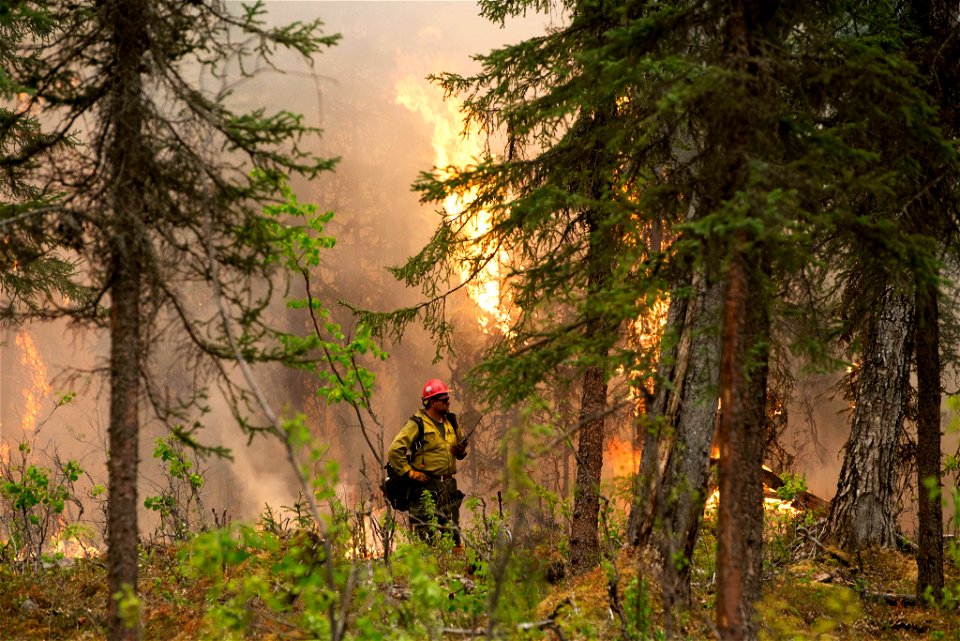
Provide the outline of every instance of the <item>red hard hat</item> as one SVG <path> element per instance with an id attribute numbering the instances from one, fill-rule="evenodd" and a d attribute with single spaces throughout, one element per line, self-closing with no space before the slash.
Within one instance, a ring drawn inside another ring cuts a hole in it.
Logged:
<path id="1" fill-rule="evenodd" d="M 423 402 L 435 396 L 442 394 L 449 394 L 449 390 L 446 384 L 442 380 L 436 379 L 430 379 L 424 384 L 421 397 L 422 397 Z"/>

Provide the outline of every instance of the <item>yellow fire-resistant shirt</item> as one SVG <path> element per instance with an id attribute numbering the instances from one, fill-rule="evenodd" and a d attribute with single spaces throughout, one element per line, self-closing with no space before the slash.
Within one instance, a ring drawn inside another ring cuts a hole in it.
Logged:
<path id="1" fill-rule="evenodd" d="M 444 476 L 456 474 L 456 459 L 451 449 L 461 438 L 459 431 L 454 429 L 449 419 L 445 419 L 440 427 L 421 409 L 417 414 L 424 422 L 424 445 L 413 457 L 412 464 L 413 468 L 434 476 Z M 410 418 L 404 425 L 393 441 L 388 451 L 388 461 L 399 474 L 404 475 L 411 469 L 411 464 L 407 462 L 406 455 L 418 433 L 418 425 Z"/>

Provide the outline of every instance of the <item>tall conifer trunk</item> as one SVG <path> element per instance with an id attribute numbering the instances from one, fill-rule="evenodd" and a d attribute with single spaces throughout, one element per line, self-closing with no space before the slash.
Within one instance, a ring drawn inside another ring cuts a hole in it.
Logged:
<path id="1" fill-rule="evenodd" d="M 138 577 L 137 473 L 139 424 L 140 300 L 140 275 L 136 257 L 119 247 L 113 263 L 115 282 L 111 289 L 110 411 L 108 433 L 109 459 L 108 465 L 109 493 L 107 538 L 108 554 L 108 583 L 110 592 L 108 637 L 111 641 L 139 639 L 138 623 L 122 620 L 115 595 L 135 593 Z M 121 245 L 125 239 L 118 239 Z"/>
<path id="2" fill-rule="evenodd" d="M 591 170 L 581 184 L 581 189 L 596 203 L 583 214 L 589 241 L 585 258 L 587 269 L 585 325 L 586 336 L 596 341 L 592 356 L 602 362 L 608 355 L 610 346 L 615 341 L 616 327 L 605 318 L 608 313 L 600 299 L 609 283 L 614 269 L 616 248 L 621 241 L 617 226 L 604 221 L 598 206 L 609 194 L 612 166 L 605 142 L 599 133 L 615 116 L 615 103 L 611 101 L 588 117 L 581 117 L 570 133 L 572 140 L 588 140 L 590 145 L 589 166 Z M 598 531 L 601 477 L 605 431 L 608 378 L 606 368 L 591 364 L 583 369 L 574 502 L 569 542 L 571 570 L 576 573 L 586 571 L 599 562 Z M 598 14 L 599 25 L 603 25 L 602 15 Z"/>
<path id="3" fill-rule="evenodd" d="M 107 163 L 111 177 L 107 196 L 113 216 L 106 229 L 111 254 L 109 288 L 111 300 L 110 407 L 108 434 L 109 458 L 109 507 L 107 531 L 109 604 L 108 609 L 108 638 L 112 641 L 134 641 L 140 638 L 139 620 L 126 620 L 116 597 L 121 594 L 136 595 L 138 574 L 137 479 L 139 423 L 139 384 L 141 349 L 141 288 L 143 261 L 141 245 L 144 217 L 142 182 L 145 178 L 143 131 L 143 92 L 141 74 L 142 59 L 148 46 L 147 23 L 149 8 L 147 0 L 112 0 L 103 6 L 112 47 L 110 73 L 114 78 L 105 116 L 108 128 Z"/>
<path id="4" fill-rule="evenodd" d="M 918 564 L 917 595 L 923 594 L 929 589 L 936 598 L 940 597 L 944 587 L 943 518 L 941 502 L 941 435 L 940 412 L 941 390 L 940 374 L 938 288 L 936 283 L 918 278 L 917 285 L 915 323 L 916 360 L 918 392 L 917 453 L 918 507 Z"/>
<path id="5" fill-rule="evenodd" d="M 583 371 L 580 409 L 578 419 L 579 424 L 573 510 L 569 543 L 571 569 L 575 574 L 587 571 L 599 562 L 598 524 L 600 501 L 600 489 L 605 433 L 605 416 L 608 382 L 606 370 L 600 366 L 589 366 Z M 599 231 L 591 212 L 587 212 L 589 231 L 592 239 L 587 258 L 591 270 L 588 279 L 587 293 L 588 299 L 595 297 L 605 286 L 609 278 L 610 267 L 606 261 L 610 245 L 598 238 Z M 592 336 L 605 336 L 609 330 L 601 315 L 596 311 L 590 314 L 585 330 Z M 601 347 L 599 357 L 606 357 L 606 348 Z"/>
<path id="6" fill-rule="evenodd" d="M 720 495 L 717 535 L 717 627 L 723 641 L 749 641 L 756 638 L 755 604 L 761 593 L 763 504 L 761 472 L 763 453 L 770 322 L 767 286 L 770 259 L 762 242 L 750 229 L 764 223 L 763 214 L 750 202 L 740 229 L 728 233 L 721 343 L 720 396 L 718 484 Z M 762 56 L 760 40 L 778 5 L 757 0 L 736 0 L 730 4 L 725 30 L 725 61 L 738 81 L 732 88 L 737 92 L 740 106 L 724 120 L 713 121 L 711 134 L 720 155 L 713 168 L 718 191 L 715 202 L 737 202 L 749 181 L 752 159 L 769 152 L 764 141 L 775 134 L 775 124 L 763 119 L 765 106 L 772 100 L 762 66 L 756 61 Z M 755 114 L 746 115 L 742 105 L 753 102 Z"/>
<path id="7" fill-rule="evenodd" d="M 607 381 L 605 372 L 600 367 L 589 367 L 583 376 L 583 383 L 576 474 L 574 505 L 569 546 L 571 567 L 574 572 L 583 572 L 596 565 L 599 559 L 598 523 L 599 513 L 599 489 L 603 457 L 604 429 L 605 420 L 603 414 L 606 405 Z"/>
<path id="8" fill-rule="evenodd" d="M 574 491 L 574 503 L 569 544 L 571 569 L 576 573 L 584 572 L 597 564 L 599 559 L 598 525 L 600 501 L 600 488 L 605 432 L 605 417 L 608 381 L 605 369 L 600 366 L 588 366 L 583 372 L 579 423 L 576 475 Z M 598 238 L 598 230 L 594 221 L 590 220 L 589 226 L 592 239 L 587 259 L 591 267 L 587 290 L 588 298 L 595 297 L 604 287 L 609 279 L 610 268 L 606 259 L 609 245 Z M 586 330 L 592 336 L 604 336 L 610 331 L 601 314 L 593 312 L 587 322 Z M 601 346 L 598 357 L 606 357 L 606 348 Z"/>
<path id="9" fill-rule="evenodd" d="M 700 277 L 695 285 L 695 298 L 690 303 L 693 318 L 688 330 L 690 334 L 690 363 L 684 379 L 674 441 L 659 489 L 657 504 L 657 521 L 661 530 L 658 539 L 663 563 L 665 604 L 688 604 L 690 595 L 690 563 L 705 503 L 709 474 L 710 446 L 716 430 L 720 343 L 718 330 L 721 316 L 723 297 L 722 284 Z"/>
<path id="10" fill-rule="evenodd" d="M 827 538 L 842 548 L 893 547 L 896 542 L 896 526 L 894 510 L 894 492 L 896 476 L 895 461 L 897 439 L 903 424 L 909 369 L 909 337 L 912 314 L 911 306 L 904 295 L 888 289 L 875 307 L 874 315 L 867 321 L 855 394 L 855 404 L 850 436 L 845 448 L 844 460 L 827 524 Z"/>
<path id="11" fill-rule="evenodd" d="M 942 595 L 944 584 L 943 545 L 943 509 L 940 501 L 941 479 L 941 367 L 939 349 L 939 270 L 935 268 L 926 270 L 917 269 L 916 287 L 915 340 L 918 393 L 917 460 L 918 490 L 918 515 L 917 594 L 923 594 L 929 589 L 937 599 Z M 909 4 L 923 36 L 917 56 L 931 83 L 930 91 L 936 98 L 940 108 L 941 125 L 948 137 L 956 137 L 960 128 L 958 101 L 960 97 L 960 71 L 956 63 L 960 50 L 956 30 L 960 9 L 955 2 L 948 0 L 916 0 Z M 955 213 L 949 191 L 937 186 L 930 201 L 921 205 L 915 218 L 919 223 L 919 231 L 932 238 L 934 244 L 955 240 L 955 229 L 945 234 L 943 229 L 951 229 Z M 930 496 L 930 487 L 937 489 L 936 496 Z M 929 179 L 934 184 L 936 174 Z"/>
<path id="12" fill-rule="evenodd" d="M 728 270 L 724 302 L 720 380 L 721 406 L 718 434 L 720 453 L 718 469 L 720 499 L 717 536 L 717 626 L 723 641 L 741 641 L 756 638 L 754 604 L 761 593 L 763 503 L 761 471 L 763 455 L 763 428 L 765 421 L 767 362 L 766 343 L 769 337 L 769 316 L 759 264 L 735 246 Z"/>

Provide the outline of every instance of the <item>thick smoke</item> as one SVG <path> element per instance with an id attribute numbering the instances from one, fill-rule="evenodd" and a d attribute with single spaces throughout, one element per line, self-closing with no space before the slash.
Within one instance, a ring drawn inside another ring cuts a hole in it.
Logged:
<path id="1" fill-rule="evenodd" d="M 420 172 L 428 170 L 438 161 L 432 142 L 433 125 L 397 100 L 398 85 L 413 78 L 432 93 L 425 76 L 443 71 L 466 73 L 477 68 L 470 55 L 541 33 L 557 17 L 533 16 L 498 27 L 479 17 L 473 2 L 269 2 L 268 21 L 278 24 L 322 18 L 329 33 L 341 33 L 343 40 L 307 65 L 289 55 L 278 60 L 278 69 L 262 69 L 238 86 L 233 98 L 238 108 L 284 109 L 304 114 L 308 122 L 324 130 L 315 147 L 324 156 L 341 158 L 335 171 L 312 183 L 294 182 L 299 198 L 336 213 L 327 231 L 338 240 L 314 276 L 336 318 L 350 329 L 352 316 L 337 301 L 382 311 L 415 301 L 418 293 L 399 286 L 385 268 L 400 264 L 426 242 L 439 219 L 434 207 L 420 204 L 410 186 Z M 25 390 L 33 384 L 14 339 L 19 330 L 31 333 L 48 373 L 50 391 L 42 406 L 41 418 L 49 415 L 57 394 L 76 389 L 78 399 L 53 413 L 42 429 L 41 447 L 59 450 L 64 457 L 81 458 L 91 477 L 86 485 L 106 482 L 103 448 L 108 401 L 102 379 L 84 372 L 105 364 L 107 338 L 94 332 L 71 333 L 63 323 L 4 329 L 0 358 L 0 437 L 10 445 L 24 439 Z M 247 443 L 222 397 L 213 395 L 200 439 L 206 444 L 227 446 L 235 453 L 233 462 L 208 459 L 200 463 L 207 477 L 206 509 L 252 520 L 265 506 L 292 505 L 299 493 L 280 444 L 264 436 Z M 327 456 L 341 465 L 341 493 L 350 501 L 365 491 L 363 469 L 371 479 L 379 474 L 355 416 L 346 407 L 326 407 L 316 399 L 313 380 L 288 372 L 262 369 L 258 375 L 278 411 L 305 411 L 312 430 L 329 449 Z M 791 403 L 788 435 L 796 439 L 797 467 L 808 474 L 811 490 L 827 499 L 833 495 L 841 461 L 838 455 L 848 432 L 841 402 L 828 400 L 827 384 L 814 381 L 804 399 Z M 432 363 L 435 351 L 428 337 L 413 329 L 400 345 L 385 345 L 390 359 L 375 365 L 377 387 L 373 409 L 383 425 L 386 443 L 417 405 L 421 381 L 470 365 L 462 353 L 459 362 Z M 142 496 L 153 493 L 160 478 L 152 454 L 155 439 L 163 435 L 161 426 L 148 424 L 141 439 Z M 304 316 L 277 306 L 273 318 L 290 331 L 309 331 Z M 461 344 L 473 346 L 483 343 L 475 323 L 460 323 Z M 174 351 L 157 357 L 170 363 L 171 386 L 179 375 Z M 455 390 L 455 412 L 468 405 L 470 389 Z M 480 477 L 475 462 L 468 461 L 462 475 L 469 484 Z M 144 533 L 156 526 L 152 514 L 144 512 Z"/>
<path id="2" fill-rule="evenodd" d="M 279 57 L 277 69 L 263 69 L 237 85 L 233 98 L 236 107 L 298 112 L 324 132 L 313 148 L 325 156 L 341 158 L 336 171 L 312 183 L 294 182 L 294 188 L 302 202 L 311 202 L 336 213 L 327 231 L 338 240 L 314 276 L 327 303 L 347 329 L 352 317 L 337 301 L 371 309 L 389 309 L 416 300 L 417 292 L 403 290 L 385 269 L 399 264 L 426 242 L 438 219 L 432 207 L 421 205 L 410 186 L 419 173 L 435 165 L 430 123 L 395 101 L 398 81 L 413 76 L 427 87 L 426 74 L 444 71 L 468 72 L 472 67 L 469 55 L 541 32 L 549 18 L 535 17 L 497 28 L 478 16 L 475 5 L 464 2 L 269 2 L 267 20 L 275 24 L 323 19 L 329 33 L 342 33 L 342 42 L 307 65 L 291 56 Z M 34 450 L 79 459 L 89 474 L 82 488 L 106 482 L 104 446 L 109 396 L 102 373 L 108 351 L 107 337 L 92 331 L 73 331 L 63 322 L 5 330 L 0 348 L 0 438 L 16 452 L 16 444 L 30 438 L 28 402 L 38 402 L 42 428 Z M 224 445 L 233 451 L 233 462 L 209 458 L 198 462 L 207 477 L 206 510 L 246 519 L 254 519 L 266 504 L 276 507 L 293 504 L 299 492 L 281 446 L 269 437 L 256 437 L 250 444 L 235 424 L 225 400 L 213 390 L 200 439 L 208 445 Z M 341 463 L 341 494 L 352 501 L 363 487 L 362 467 L 371 479 L 380 473 L 353 414 L 345 408 L 326 407 L 315 398 L 313 380 L 288 372 L 262 369 L 257 376 L 279 412 L 305 411 L 312 430 L 328 448 L 328 457 Z M 373 364 L 379 382 L 373 404 L 388 443 L 404 419 L 417 408 L 420 383 L 428 377 L 450 375 L 445 362 L 433 364 L 434 348 L 423 332 L 408 331 L 401 345 L 384 345 L 391 355 L 385 363 Z M 145 425 L 141 438 L 141 498 L 157 493 L 162 481 L 152 449 L 165 428 L 152 421 Z M 34 372 L 21 363 L 22 353 L 15 340 L 18 332 L 25 332 L 35 341 L 50 389 L 37 396 Z M 175 346 L 164 345 L 154 359 L 170 371 L 165 385 L 175 390 L 185 383 Z M 305 318 L 278 305 L 273 318 L 287 330 L 308 330 Z M 53 411 L 58 394 L 76 390 L 76 400 Z M 156 525 L 155 514 L 143 510 L 142 529 L 147 536 Z M 91 501 L 84 517 L 99 516 Z M 474 325 L 461 328 L 465 332 L 478 332 Z"/>

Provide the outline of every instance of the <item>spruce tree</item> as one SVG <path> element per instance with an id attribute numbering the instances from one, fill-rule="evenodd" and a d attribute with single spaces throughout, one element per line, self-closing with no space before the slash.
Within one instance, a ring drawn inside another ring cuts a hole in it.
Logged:
<path id="1" fill-rule="evenodd" d="M 44 128 L 35 110 L 30 109 L 33 88 L 24 71 L 31 63 L 30 54 L 22 50 L 29 42 L 45 40 L 56 28 L 54 18 L 44 4 L 14 3 L 0 14 L 0 96 L 5 101 L 0 107 L 0 294 L 0 321 L 21 321 L 28 315 L 51 315 L 64 298 L 81 300 L 88 292 L 74 281 L 74 264 L 55 248 L 70 238 L 72 230 L 66 225 L 48 226 L 41 212 L 55 209 L 59 194 L 48 186 L 31 180 L 32 172 L 42 163 L 55 162 L 57 150 L 69 143 Z"/>
<path id="2" fill-rule="evenodd" d="M 473 77 L 444 74 L 436 79 L 450 93 L 463 97 L 467 125 L 504 133 L 503 152 L 479 159 L 475 166 L 458 168 L 446 178 L 427 171 L 416 184 L 426 202 L 442 202 L 448 196 L 470 191 L 472 197 L 458 218 L 443 220 L 427 247 L 394 273 L 406 283 L 423 287 L 428 299 L 422 306 L 366 317 L 387 330 L 419 318 L 442 339 L 450 329 L 442 312 L 446 294 L 436 283 L 454 277 L 458 259 L 466 259 L 472 277 L 478 277 L 486 264 L 508 254 L 504 284 L 519 315 L 504 340 L 493 348 L 476 371 L 478 386 L 486 391 L 488 401 L 511 405 L 539 396 L 544 385 L 579 382 L 581 399 L 574 432 L 579 436 L 573 518 L 570 531 L 571 565 L 578 572 L 598 563 L 599 488 L 609 379 L 620 363 L 643 369 L 621 336 L 624 324 L 640 316 L 648 300 L 638 293 L 645 285 L 628 289 L 622 286 L 647 269 L 649 225 L 631 200 L 641 179 L 628 173 L 629 158 L 615 144 L 624 130 L 623 120 L 636 107 L 622 100 L 623 96 L 597 82 L 595 63 L 578 59 L 581 54 L 603 43 L 606 31 L 623 17 L 618 2 L 588 1 L 570 6 L 569 25 L 552 33 L 477 57 L 483 69 Z M 480 6 L 495 21 L 526 9 L 488 1 Z M 483 236 L 474 239 L 465 230 L 488 216 Z"/>
<path id="3" fill-rule="evenodd" d="M 918 575 L 916 591 L 918 595 L 929 593 L 937 600 L 942 594 L 944 586 L 944 561 L 942 492 L 941 399 L 941 275 L 945 272 L 942 257 L 950 253 L 957 240 L 957 215 L 958 199 L 956 188 L 960 160 L 950 146 L 934 147 L 924 175 L 925 196 L 911 203 L 910 229 L 921 237 L 919 255 L 913 263 L 915 278 L 915 346 L 918 395 L 917 440 L 918 540 Z M 937 0 L 930 2 L 911 2 L 910 17 L 917 35 L 911 55 L 916 60 L 924 86 L 934 101 L 938 123 L 946 138 L 956 141 L 960 135 L 960 62 L 960 12 L 953 3 Z"/>
<path id="4" fill-rule="evenodd" d="M 649 355 L 624 349 L 610 332 L 583 334 L 592 310 L 604 310 L 604 328 L 619 328 L 643 312 L 644 303 L 671 290 L 671 316 L 678 324 L 693 300 L 691 285 L 699 274 L 718 289 L 719 305 L 703 305 L 696 332 L 675 332 L 663 355 L 661 386 L 682 382 L 688 374 L 679 369 L 685 342 L 720 333 L 716 391 L 676 396 L 689 409 L 719 397 L 720 491 L 717 622 L 723 639 L 755 638 L 753 604 L 760 594 L 762 514 L 761 480 L 771 343 L 794 327 L 790 348 L 820 366 L 830 361 L 835 328 L 824 305 L 837 304 L 830 282 L 848 283 L 880 238 L 883 251 L 901 251 L 907 241 L 901 232 L 884 237 L 916 171 L 910 163 L 937 142 L 926 99 L 902 50 L 894 13 L 889 8 L 830 2 L 798 4 L 735 0 L 720 2 L 575 2 L 567 6 L 570 27 L 478 57 L 484 69 L 474 77 L 440 76 L 447 91 L 464 96 L 469 117 L 506 135 L 505 152 L 441 179 L 426 175 L 419 185 L 427 202 L 476 187 L 478 197 L 460 220 L 444 221 L 429 246 L 396 273 L 410 284 L 426 285 L 427 302 L 392 316 L 401 323 L 419 316 L 437 331 L 446 332 L 436 274 L 452 268 L 442 259 L 462 248 L 478 269 L 504 250 L 515 260 L 507 280 L 522 313 L 509 338 L 477 368 L 493 397 L 512 403 L 533 396 L 562 363 L 582 372 L 597 363 L 635 373 L 650 373 Z M 658 504 L 670 563 L 695 539 L 707 429 L 659 448 L 673 463 L 659 494 L 677 496 L 676 504 Z M 587 257 L 597 238 L 588 219 L 622 240 L 604 286 L 591 289 Z M 459 233 L 467 217 L 490 211 L 492 226 L 478 244 Z M 540 3 L 487 3 L 481 6 L 497 20 Z M 600 167 L 612 187 L 595 195 L 581 186 Z M 658 390 L 647 407 L 681 415 Z M 560 302 L 566 312 L 552 325 L 545 309 Z M 604 148 L 602 165 L 590 164 L 588 150 Z M 658 472 L 660 452 L 652 452 L 647 471 Z M 612 100 L 616 108 L 601 123 L 595 119 Z M 888 262 L 888 274 L 904 267 L 899 258 Z M 710 375 L 689 373 L 709 389 Z"/>
<path id="5" fill-rule="evenodd" d="M 942 566 L 942 547 L 936 532 L 942 532 L 941 510 L 927 492 L 926 483 L 939 484 L 940 446 L 939 281 L 943 255 L 954 224 L 956 156 L 950 139 L 955 136 L 947 124 L 952 107 L 944 107 L 939 91 L 946 85 L 936 75 L 951 67 L 931 65 L 943 41 L 933 44 L 930 15 L 914 9 L 900 14 L 880 5 L 865 12 L 858 34 L 846 34 L 855 54 L 873 56 L 884 70 L 875 83 L 861 85 L 862 91 L 842 95 L 835 103 L 839 115 L 863 123 L 855 139 L 859 148 L 877 159 L 876 165 L 890 170 L 858 184 L 845 196 L 850 216 L 840 221 L 836 243 L 829 243 L 845 293 L 841 305 L 847 323 L 841 334 L 854 348 L 857 365 L 854 381 L 855 400 L 851 434 L 844 452 L 844 462 L 828 522 L 828 538 L 849 549 L 898 544 L 897 487 L 900 448 L 909 395 L 909 369 L 914 353 L 919 383 L 918 454 L 921 526 L 924 554 L 933 554 L 934 560 L 926 565 L 928 572 Z"/>
<path id="6" fill-rule="evenodd" d="M 197 443 L 197 415 L 204 413 L 205 381 L 215 373 L 247 429 L 259 429 L 245 417 L 255 410 L 251 397 L 233 385 L 227 372 L 232 361 L 303 360 L 312 342 L 293 343 L 267 324 L 264 312 L 275 298 L 273 286 L 286 233 L 273 217 L 262 214 L 263 204 L 277 201 L 287 175 L 313 176 L 333 165 L 302 146 L 316 133 L 295 112 L 236 111 L 228 78 L 246 75 L 262 63 L 272 64 L 277 51 L 290 50 L 308 58 L 337 40 L 321 33 L 319 21 L 268 28 L 260 3 L 236 9 L 216 0 L 148 0 L 92 2 L 73 0 L 45 7 L 54 28 L 41 41 L 29 43 L 32 53 L 20 66 L 6 64 L 4 74 L 31 87 L 31 103 L 60 124 L 48 134 L 52 141 L 68 141 L 52 164 L 24 151 L 30 178 L 58 193 L 55 206 L 34 208 L 29 219 L 45 225 L 68 224 L 73 232 L 73 248 L 82 258 L 82 275 L 95 292 L 89 301 L 75 302 L 67 312 L 76 319 L 109 331 L 109 499 L 107 540 L 110 601 L 107 636 L 112 640 L 139 638 L 137 611 L 137 467 L 139 430 L 148 408 L 192 443 Z M 167 372 L 157 370 L 156 350 L 172 344 L 181 351 L 182 381 L 191 381 L 176 398 L 156 393 Z"/>

